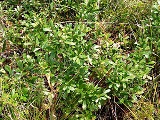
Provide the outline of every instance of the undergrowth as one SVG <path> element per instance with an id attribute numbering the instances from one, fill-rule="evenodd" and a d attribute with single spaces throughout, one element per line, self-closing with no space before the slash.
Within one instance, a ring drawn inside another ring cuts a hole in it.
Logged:
<path id="1" fill-rule="evenodd" d="M 44 0 L 40 1 L 36 0 L 24 1 L 25 0 L 13 1 L 10 0 L 1 2 L 0 6 L 2 11 L 1 11 L 0 58 L 0 111 L 1 119 L 12 120 L 76 120 L 100 120 L 104 119 L 109 120 L 133 119 L 138 119 L 142 120 L 146 119 L 150 120 L 159 119 L 159 72 L 160 36 L 159 29 L 160 23 L 159 6 L 159 2 L 134 0 L 135 1 L 124 0 L 116 1 L 92 0 L 70 1 L 72 0 L 50 1 Z"/>

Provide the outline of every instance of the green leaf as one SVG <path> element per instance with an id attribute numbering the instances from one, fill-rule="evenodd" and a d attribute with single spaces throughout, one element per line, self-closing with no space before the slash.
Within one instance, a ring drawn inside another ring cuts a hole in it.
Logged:
<path id="1" fill-rule="evenodd" d="M 130 74 L 126 79 L 130 80 L 129 79 L 131 80 L 135 78 L 136 76 L 134 74 L 130 73 Z"/>
<path id="2" fill-rule="evenodd" d="M 28 88 L 23 88 L 22 91 L 25 96 L 28 95 Z"/>
<path id="3" fill-rule="evenodd" d="M 110 92 L 112 90 L 108 89 L 104 91 L 105 94 Z"/>
<path id="4" fill-rule="evenodd" d="M 70 91 L 74 91 L 76 89 L 74 87 L 70 86 L 69 89 Z"/>
<path id="5" fill-rule="evenodd" d="M 47 32 L 52 31 L 50 28 L 43 28 L 43 31 Z"/>
<path id="6" fill-rule="evenodd" d="M 120 86 L 120 85 L 121 84 L 117 83 L 115 84 L 118 89 Z"/>
<path id="7" fill-rule="evenodd" d="M 147 64 L 151 65 L 155 64 L 155 61 L 152 61 Z"/>
<path id="8" fill-rule="evenodd" d="M 24 96 L 22 96 L 19 98 L 25 102 L 27 101 L 27 98 Z"/>
<path id="9" fill-rule="evenodd" d="M 80 59 L 78 57 L 76 60 L 77 65 L 78 64 L 80 64 Z"/>
<path id="10" fill-rule="evenodd" d="M 10 76 L 12 72 L 12 71 L 10 66 L 8 65 L 7 64 L 4 68 L 8 73 L 9 71 Z"/>
<path id="11" fill-rule="evenodd" d="M 86 101 L 83 101 L 82 107 L 84 111 L 85 109 L 86 111 L 87 104 L 86 106 Z"/>
<path id="12" fill-rule="evenodd" d="M 18 64 L 19 69 L 23 70 L 23 65 L 22 61 L 17 61 L 17 66 Z"/>
<path id="13" fill-rule="evenodd" d="M 123 88 L 125 89 L 127 87 L 125 82 L 124 84 L 123 82 Z"/>
<path id="14" fill-rule="evenodd" d="M 19 97 L 18 93 L 16 93 L 12 95 L 12 98 L 15 99 Z"/>
<path id="15" fill-rule="evenodd" d="M 98 107 L 100 110 L 101 108 L 101 104 L 99 102 Z"/>
<path id="16" fill-rule="evenodd" d="M 33 52 L 35 52 L 41 49 L 42 48 L 35 48 Z"/>
<path id="17" fill-rule="evenodd" d="M 54 7 L 54 4 L 56 3 L 52 2 L 51 2 L 50 7 L 51 11 Z"/>
<path id="18" fill-rule="evenodd" d="M 32 45 L 32 42 L 27 42 L 23 44 L 25 45 L 24 46 Z"/>
<path id="19" fill-rule="evenodd" d="M 76 45 L 76 43 L 67 41 L 64 43 L 71 45 Z"/>
<path id="20" fill-rule="evenodd" d="M 3 74 L 7 72 L 2 68 L 1 70 L 0 68 L 0 73 L 4 73 Z"/>
<path id="21" fill-rule="evenodd" d="M 113 84 L 109 84 L 109 88 L 112 88 Z"/>

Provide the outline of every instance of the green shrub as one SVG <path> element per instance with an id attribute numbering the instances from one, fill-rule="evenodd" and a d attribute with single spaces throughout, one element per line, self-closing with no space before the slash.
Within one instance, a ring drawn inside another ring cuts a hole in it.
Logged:
<path id="1" fill-rule="evenodd" d="M 122 36 L 120 40 L 115 41 L 111 38 L 109 33 L 102 29 L 96 18 L 98 11 L 97 1 L 90 1 L 87 3 L 83 1 L 79 3 L 81 6 L 74 2 L 59 1 L 55 3 L 51 2 L 45 4 L 35 0 L 27 2 L 22 1 L 20 6 L 17 6 L 18 2 L 11 6 L 11 2 L 4 2 L 4 8 L 9 8 L 8 10 L 4 10 L 4 17 L 6 14 L 6 21 L 5 36 L 2 40 L 3 44 L 1 58 L 1 69 L 0 76 L 2 93 L 0 101 L 2 105 L 1 109 L 6 119 L 44 119 L 48 117 L 51 119 L 68 119 L 85 119 L 87 120 L 95 118 L 94 112 L 103 105 L 111 98 L 114 97 L 118 98 L 119 102 L 130 105 L 134 102 L 143 90 L 143 85 L 148 82 L 147 76 L 151 69 L 154 63 L 150 58 L 152 51 L 148 43 L 145 39 L 140 39 L 134 46 L 133 51 L 128 51 L 122 48 L 122 46 L 127 47 L 129 43 L 125 42 L 128 38 Z M 82 21 L 80 22 L 73 22 L 59 23 L 63 21 L 73 20 Z M 10 18 L 14 10 L 16 11 L 13 18 Z M 96 24 L 89 24 L 90 21 L 97 22 Z M 60 16 L 66 14 L 64 18 Z M 6 111 L 9 111 L 7 115 Z M 10 23 L 8 26 L 7 22 Z M 58 6 L 63 6 L 62 8 Z"/>

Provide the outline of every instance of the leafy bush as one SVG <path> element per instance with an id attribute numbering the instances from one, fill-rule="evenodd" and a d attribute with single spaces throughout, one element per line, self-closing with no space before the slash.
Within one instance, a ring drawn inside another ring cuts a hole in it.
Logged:
<path id="1" fill-rule="evenodd" d="M 97 20 L 97 14 L 99 10 L 96 0 L 87 2 L 83 1 L 78 3 L 76 2 L 68 2 L 64 1 L 50 2 L 46 3 L 34 0 L 29 2 L 21 1 L 21 4 L 18 3 L 4 2 L 3 6 L 5 23 L 5 36 L 2 40 L 3 43 L 1 57 L 0 81 L 2 85 L 1 88 L 2 92 L 1 97 L 0 104 L 2 104 L 1 111 L 6 119 L 43 119 L 47 118 L 54 119 L 84 119 L 88 120 L 97 117 L 92 113 L 103 105 L 111 98 L 116 97 L 120 103 L 124 103 L 130 105 L 134 102 L 143 90 L 143 85 L 148 82 L 147 76 L 151 69 L 154 63 L 150 58 L 152 50 L 146 39 L 141 39 L 134 43 L 134 48 L 130 51 L 121 48 L 129 46 L 128 37 L 121 36 L 118 40 L 113 40 L 110 33 L 106 32 L 105 28 L 103 29 Z M 68 21 L 68 20 L 72 22 L 60 22 L 63 21 Z M 67 16 L 62 17 L 65 13 Z M 76 20 L 81 22 L 73 21 L 71 20 Z M 91 21 L 96 23 L 88 23 Z M 14 10 L 16 12 L 12 14 Z"/>

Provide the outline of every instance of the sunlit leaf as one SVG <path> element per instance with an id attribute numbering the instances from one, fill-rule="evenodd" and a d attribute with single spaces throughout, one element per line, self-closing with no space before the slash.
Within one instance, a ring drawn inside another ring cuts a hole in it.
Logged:
<path id="1" fill-rule="evenodd" d="M 43 28 L 43 31 L 47 32 L 52 31 L 50 28 Z"/>
<path id="2" fill-rule="evenodd" d="M 73 42 L 65 41 L 66 44 L 72 45 L 76 45 L 77 44 Z"/>

